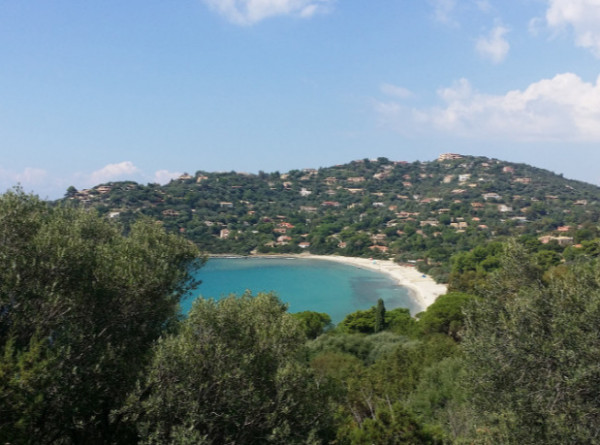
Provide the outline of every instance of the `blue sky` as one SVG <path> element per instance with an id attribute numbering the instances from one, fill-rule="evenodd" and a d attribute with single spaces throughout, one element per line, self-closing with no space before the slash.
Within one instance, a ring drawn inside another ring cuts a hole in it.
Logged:
<path id="1" fill-rule="evenodd" d="M 60 198 L 70 184 L 80 189 L 113 180 L 163 183 L 180 174 L 199 170 L 259 172 L 334 165 L 357 159 L 384 156 L 394 160 L 432 160 L 444 152 L 480 155 L 516 162 L 525 162 L 592 183 L 600 184 L 600 0 L 379 0 L 375 3 L 355 0 L 215 0 L 78 2 L 70 0 L 27 1 L 0 0 L 0 188 L 4 190 L 18 183 L 45 198 Z"/>

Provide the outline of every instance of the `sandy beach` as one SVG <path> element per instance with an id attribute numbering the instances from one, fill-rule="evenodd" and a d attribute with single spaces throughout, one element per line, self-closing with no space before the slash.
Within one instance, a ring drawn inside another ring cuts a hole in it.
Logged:
<path id="1" fill-rule="evenodd" d="M 279 257 L 312 259 L 333 261 L 360 268 L 367 269 L 387 274 L 400 285 L 408 289 L 411 297 L 418 308 L 417 313 L 426 310 L 441 295 L 447 293 L 447 286 L 444 284 L 438 284 L 429 276 L 421 273 L 415 267 L 400 265 L 391 260 L 381 260 L 333 255 L 314 255 L 307 253 L 300 254 L 264 254 L 252 255 L 252 257 L 262 257 L 266 258 Z M 227 257 L 231 255 L 213 255 L 213 257 Z"/>
<path id="2" fill-rule="evenodd" d="M 411 295 L 422 312 L 435 301 L 437 297 L 446 293 L 447 289 L 446 285 L 437 283 L 430 277 L 423 274 L 413 267 L 400 265 L 390 260 L 373 260 L 364 258 L 348 257 L 332 255 L 333 256 L 311 255 L 302 254 L 297 256 L 302 258 L 334 261 L 361 268 L 368 269 L 384 273 L 388 275 L 398 282 L 398 284 L 407 288 L 411 291 Z"/>

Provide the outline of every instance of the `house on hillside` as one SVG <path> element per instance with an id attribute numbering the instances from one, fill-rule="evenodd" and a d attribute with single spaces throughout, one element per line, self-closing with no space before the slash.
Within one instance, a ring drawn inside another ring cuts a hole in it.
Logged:
<path id="1" fill-rule="evenodd" d="M 457 160 L 461 159 L 464 157 L 462 155 L 454 153 L 443 153 L 445 154 L 440 154 L 438 158 L 438 161 Z"/>
<path id="2" fill-rule="evenodd" d="M 282 235 L 277 238 L 277 245 L 285 245 L 289 244 L 290 241 L 292 241 L 292 238 L 288 236 Z"/>
<path id="3" fill-rule="evenodd" d="M 547 236 L 542 236 L 537 239 L 543 244 L 547 244 L 552 241 L 556 241 L 560 246 L 567 246 L 573 244 L 573 237 L 562 236 L 558 236 L 546 235 Z"/>
<path id="4" fill-rule="evenodd" d="M 530 184 L 531 182 L 531 178 L 527 177 L 523 177 L 521 178 L 514 178 L 513 181 L 515 183 L 526 184 Z"/>
<path id="5" fill-rule="evenodd" d="M 361 183 L 365 181 L 365 178 L 361 176 L 362 177 L 351 177 L 347 178 L 347 182 L 354 183 Z"/>
<path id="6" fill-rule="evenodd" d="M 524 223 L 528 222 L 527 218 L 524 216 L 515 216 L 510 219 L 513 220 L 514 220 L 520 223 Z"/>
<path id="7" fill-rule="evenodd" d="M 436 197 L 428 197 L 420 200 L 420 203 L 425 204 L 431 203 L 434 202 L 438 202 L 442 200 L 442 198 Z"/>
<path id="8" fill-rule="evenodd" d="M 487 201 L 492 199 L 495 200 L 499 200 L 503 198 L 498 194 L 494 192 L 490 192 L 492 193 L 486 193 L 482 195 L 483 199 Z"/>
<path id="9" fill-rule="evenodd" d="M 387 238 L 387 235 L 383 233 L 378 233 L 380 234 L 375 234 L 371 236 L 371 240 L 374 242 L 385 242 Z"/>

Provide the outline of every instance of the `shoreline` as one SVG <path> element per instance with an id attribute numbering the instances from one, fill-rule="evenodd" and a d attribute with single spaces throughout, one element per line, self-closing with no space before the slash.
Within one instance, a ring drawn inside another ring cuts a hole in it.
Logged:
<path id="1" fill-rule="evenodd" d="M 419 309 L 416 313 L 426 310 L 441 295 L 445 294 L 447 290 L 447 286 L 443 284 L 438 284 L 430 277 L 421 273 L 414 267 L 400 265 L 390 260 L 374 260 L 365 258 L 340 256 L 336 255 L 315 255 L 307 253 L 301 254 L 272 254 L 244 256 L 228 255 L 215 255 L 210 257 L 219 258 L 291 258 L 308 259 L 332 261 L 355 267 L 379 272 L 388 275 L 401 286 L 408 289 L 411 298 Z"/>

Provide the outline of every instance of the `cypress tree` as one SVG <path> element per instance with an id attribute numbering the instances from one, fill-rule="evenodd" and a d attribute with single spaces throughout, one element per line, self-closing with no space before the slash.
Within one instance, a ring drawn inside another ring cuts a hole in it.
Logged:
<path id="1" fill-rule="evenodd" d="M 379 297 L 375 311 L 375 322 L 374 331 L 375 333 L 383 331 L 385 328 L 385 306 L 383 300 Z"/>

